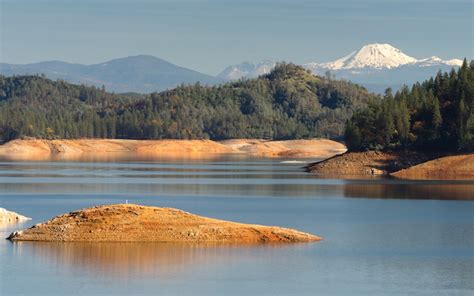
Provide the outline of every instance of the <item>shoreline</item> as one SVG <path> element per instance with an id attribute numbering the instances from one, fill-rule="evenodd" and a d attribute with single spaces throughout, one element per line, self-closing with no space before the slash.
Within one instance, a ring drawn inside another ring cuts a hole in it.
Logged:
<path id="1" fill-rule="evenodd" d="M 392 177 L 403 179 L 422 180 L 474 180 L 474 153 L 449 155 L 438 158 L 404 169 L 391 173 Z"/>
<path id="2" fill-rule="evenodd" d="M 426 153 L 415 151 L 387 152 L 377 151 L 367 151 L 365 152 L 346 152 L 321 161 L 312 163 L 304 167 L 307 172 L 316 174 L 322 176 L 335 176 L 342 178 L 378 177 L 383 176 L 401 179 L 422 180 L 474 180 L 474 153 L 454 154 L 450 155 L 438 153 Z"/>
<path id="3" fill-rule="evenodd" d="M 345 151 L 346 147 L 338 142 L 326 139 L 289 140 L 281 141 L 274 141 L 258 139 L 235 139 L 219 141 L 205 140 L 176 140 L 172 139 L 154 140 L 103 139 L 62 139 L 54 140 L 32 139 L 16 139 L 0 145 L 0 157 L 15 160 L 34 160 L 49 159 L 56 157 L 70 159 L 94 156 L 100 158 L 116 155 L 146 157 L 152 157 L 203 158 L 221 155 L 236 155 L 285 158 L 327 158 Z"/>
<path id="4" fill-rule="evenodd" d="M 5 223 L 9 223 L 22 222 L 27 221 L 32 219 L 15 212 L 7 210 L 7 209 L 0 207 L 0 224 Z"/>
<path id="5" fill-rule="evenodd" d="M 57 160 L 92 160 L 149 159 L 213 159 L 224 156 L 263 157 L 268 158 L 297 159 L 323 159 L 304 166 L 305 171 L 324 177 L 349 179 L 362 177 L 387 176 L 401 179 L 440 180 L 474 180 L 474 153 L 455 154 L 408 151 L 389 152 L 384 151 L 348 152 L 346 148 L 342 143 L 326 139 L 284 140 L 242 139 L 233 139 L 218 141 L 197 139 L 193 140 L 171 139 L 149 140 L 115 139 L 58 139 L 54 140 L 34 139 L 16 139 L 0 145 L 0 159 L 26 161 Z"/>

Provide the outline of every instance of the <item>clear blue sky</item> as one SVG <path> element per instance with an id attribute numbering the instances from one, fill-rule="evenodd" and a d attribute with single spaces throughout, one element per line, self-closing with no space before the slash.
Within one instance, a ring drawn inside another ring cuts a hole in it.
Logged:
<path id="1" fill-rule="evenodd" d="M 1 20 L 0 62 L 25 63 L 49 60 L 59 60 L 90 64 L 130 55 L 150 54 L 180 65 L 210 74 L 216 74 L 226 66 L 244 61 L 258 61 L 263 59 L 284 60 L 300 63 L 315 61 L 326 62 L 345 55 L 367 43 L 389 43 L 418 58 L 437 55 L 445 59 L 452 58 L 473 57 L 473 5 L 471 0 L 396 0 L 391 1 L 373 0 L 330 0 L 320 1 L 298 0 L 156 0 L 0 0 Z"/>

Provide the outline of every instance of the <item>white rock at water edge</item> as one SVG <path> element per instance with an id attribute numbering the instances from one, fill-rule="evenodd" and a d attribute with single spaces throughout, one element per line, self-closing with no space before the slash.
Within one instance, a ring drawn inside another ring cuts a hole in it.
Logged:
<path id="1" fill-rule="evenodd" d="M 11 211 L 9 211 L 3 208 L 0 208 L 0 221 L 3 222 L 7 222 L 24 221 L 32 219 Z"/>

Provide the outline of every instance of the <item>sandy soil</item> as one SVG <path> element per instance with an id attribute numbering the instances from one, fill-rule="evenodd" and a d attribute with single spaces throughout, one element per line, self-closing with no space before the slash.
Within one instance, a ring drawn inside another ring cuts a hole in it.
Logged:
<path id="1" fill-rule="evenodd" d="M 340 175 L 355 176 L 387 175 L 391 173 L 423 162 L 429 159 L 427 155 L 413 152 L 400 153 L 388 152 L 366 151 L 368 152 L 350 152 L 335 156 L 326 160 L 308 165 L 306 169 L 310 172 L 323 175 L 336 176 Z"/>
<path id="2" fill-rule="evenodd" d="M 7 209 L 1 208 L 0 209 L 0 222 L 13 222 L 30 220 L 31 218 L 26 217 L 14 212 L 6 210 Z"/>
<path id="3" fill-rule="evenodd" d="M 103 139 L 46 140 L 38 139 L 21 139 L 14 140 L 0 146 L 0 153 L 51 153 L 81 153 L 98 152 L 102 153 L 119 152 L 166 152 L 170 151 L 186 153 L 200 152 L 217 153 L 221 153 L 232 152 L 232 149 L 213 141 L 207 140 L 125 140 Z"/>
<path id="4" fill-rule="evenodd" d="M 439 179 L 474 180 L 474 153 L 469 154 L 450 156 L 443 157 L 436 159 L 398 171 L 390 175 L 398 178 L 411 179 Z"/>
<path id="5" fill-rule="evenodd" d="M 117 204 L 100 206 L 81 210 L 58 216 L 44 223 L 38 224 L 28 229 L 12 233 L 8 239 L 15 241 L 93 241 L 116 242 L 190 242 L 202 243 L 209 242 L 232 243 L 308 242 L 315 241 L 322 239 L 313 235 L 286 228 L 246 224 L 231 222 L 198 216 L 177 209 L 152 207 L 129 204 Z"/>
<path id="6" fill-rule="evenodd" d="M 278 141 L 272 141 L 257 139 L 235 139 L 231 140 L 221 141 L 220 143 L 235 150 L 245 153 L 253 155 L 276 157 L 290 157 L 302 158 L 306 157 L 311 158 L 327 158 L 346 151 L 345 145 L 331 140 L 325 139 L 294 140 Z"/>
<path id="7" fill-rule="evenodd" d="M 54 156 L 60 156 L 66 158 L 77 158 L 94 155 L 98 157 L 112 155 L 157 156 L 205 158 L 212 155 L 231 154 L 239 154 L 272 157 L 282 157 L 301 158 L 305 157 L 318 158 L 326 158 L 345 151 L 345 146 L 337 142 L 323 139 L 280 141 L 273 141 L 238 139 L 219 142 L 208 140 L 130 140 L 96 139 L 54 140 L 28 139 L 19 139 L 0 145 L 0 157 L 12 159 L 35 160 L 47 159 Z"/>

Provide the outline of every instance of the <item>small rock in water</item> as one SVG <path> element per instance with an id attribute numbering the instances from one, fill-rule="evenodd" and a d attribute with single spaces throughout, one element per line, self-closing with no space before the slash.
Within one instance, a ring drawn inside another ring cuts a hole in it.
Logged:
<path id="1" fill-rule="evenodd" d="M 20 235 L 21 235 L 22 231 L 14 231 L 14 232 L 10 234 L 7 238 L 8 240 L 12 240 L 16 237 Z"/>

